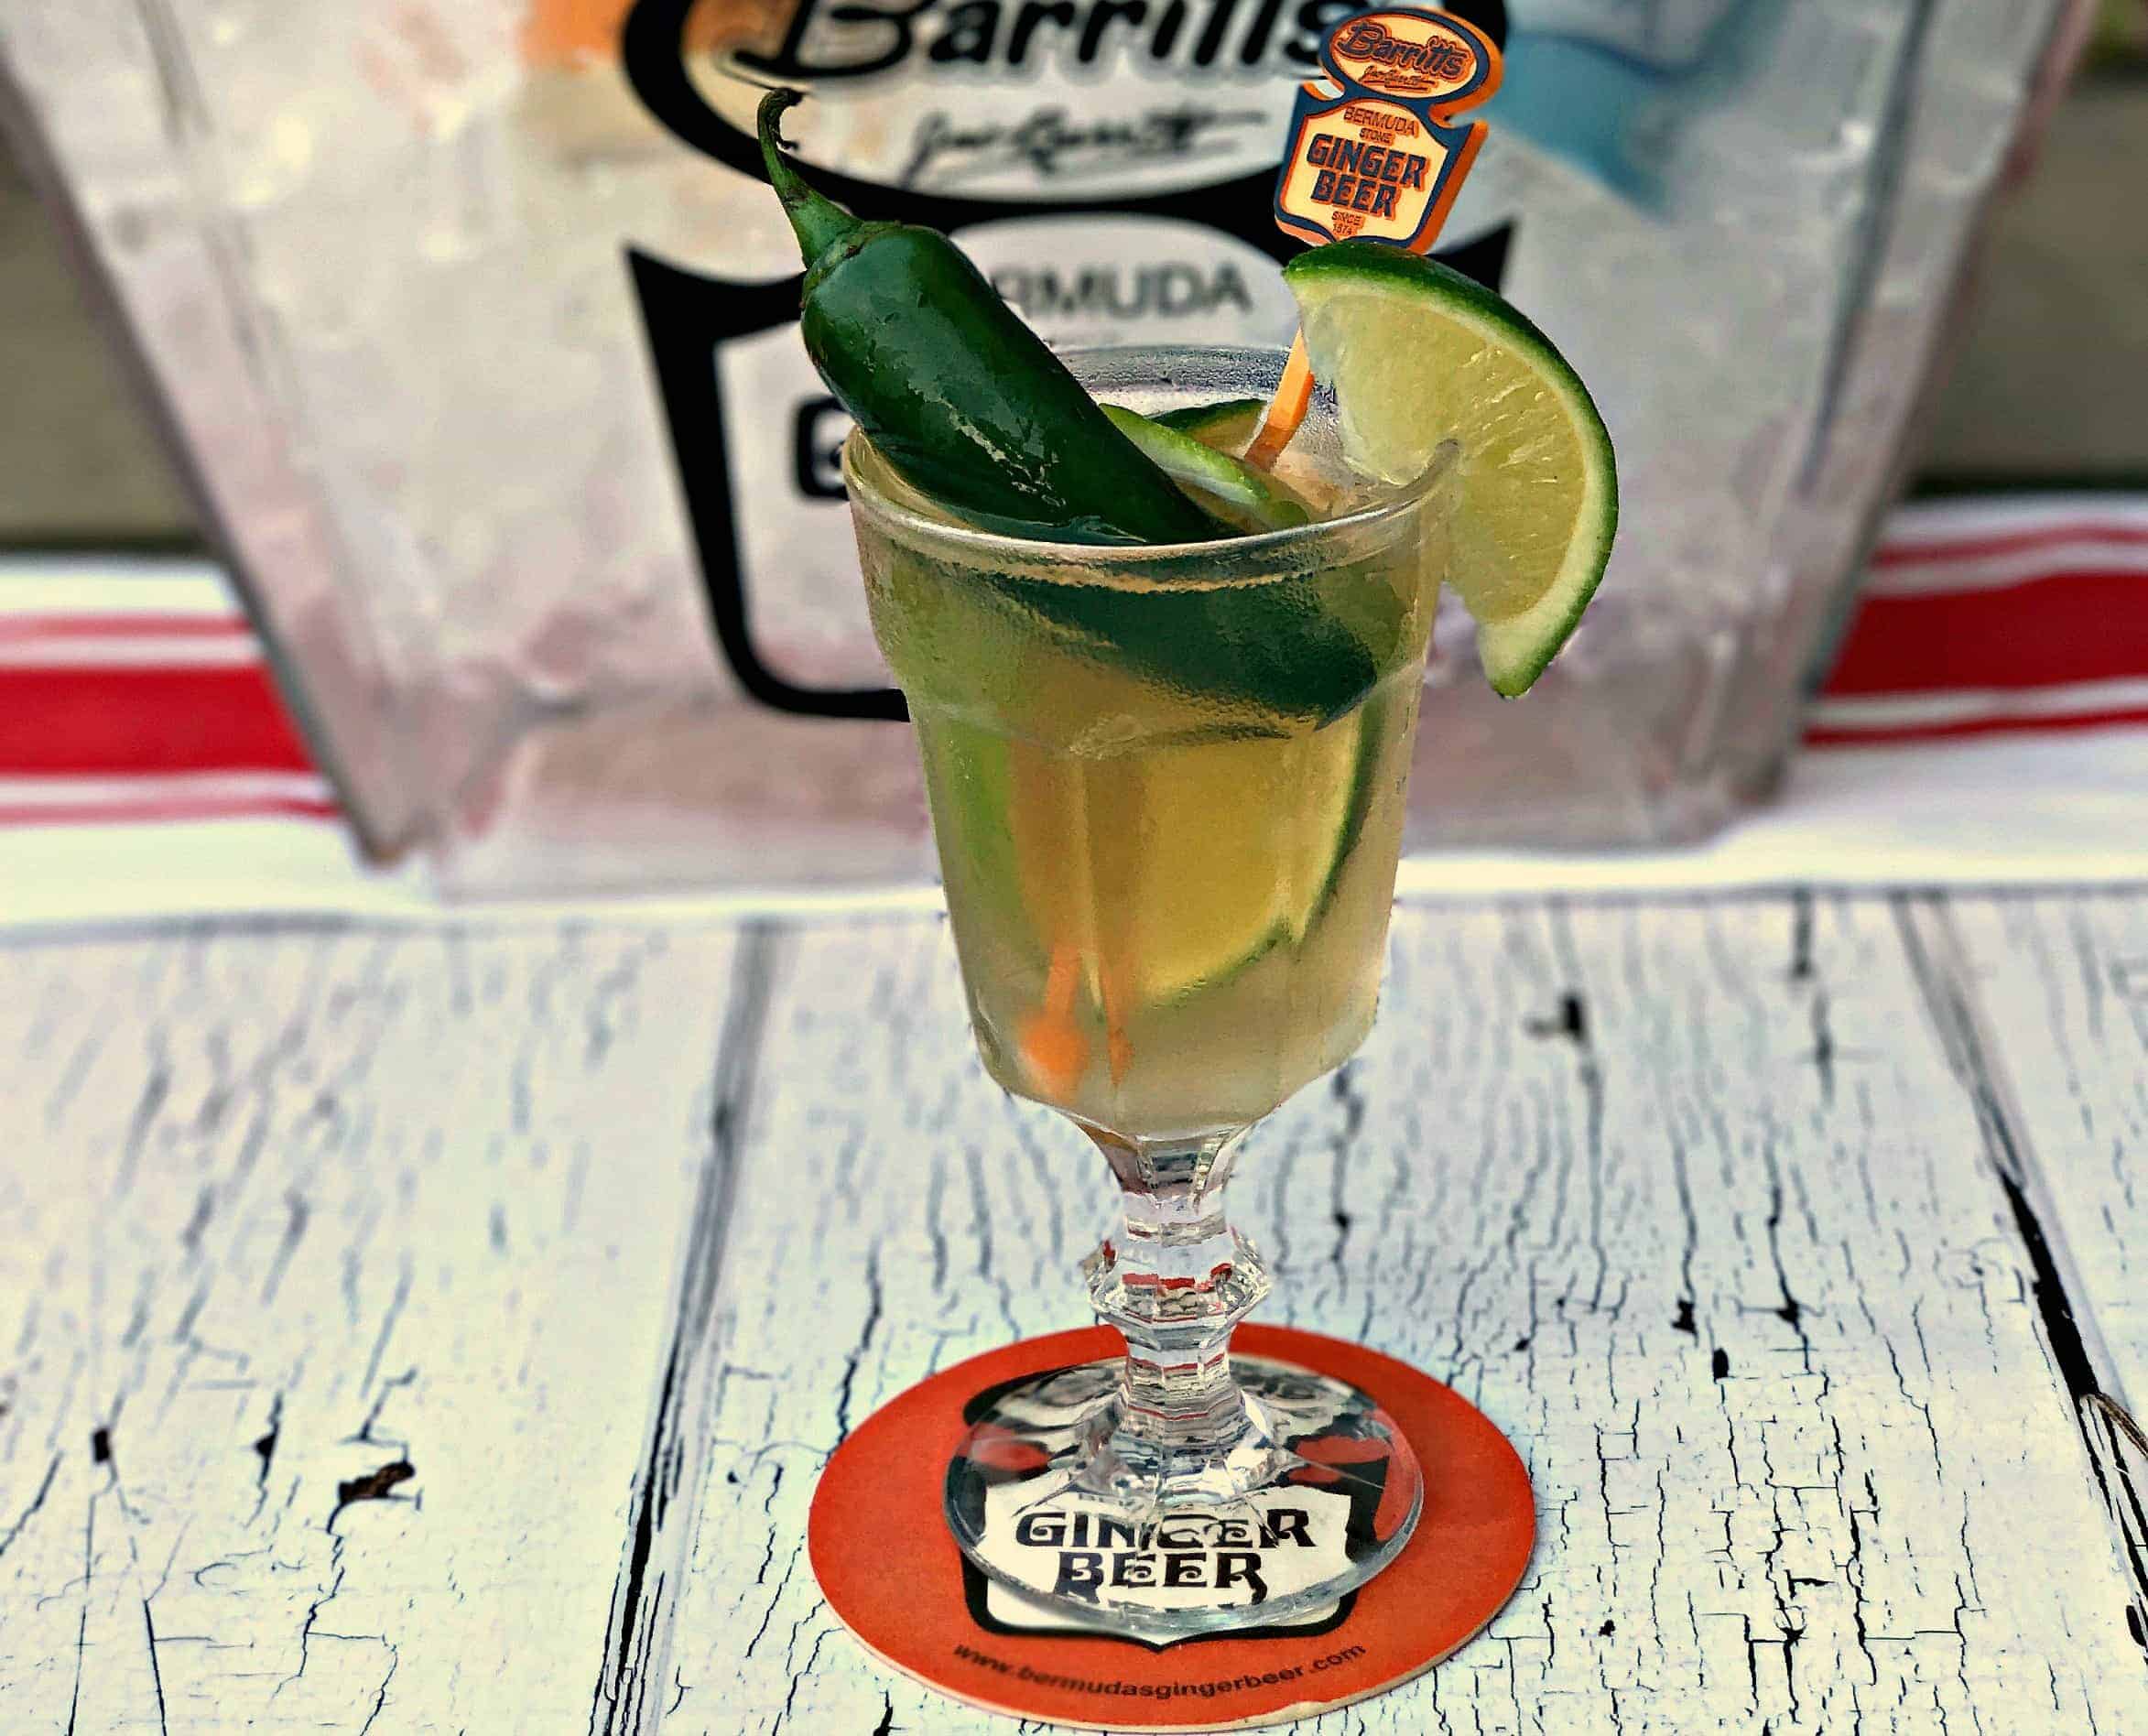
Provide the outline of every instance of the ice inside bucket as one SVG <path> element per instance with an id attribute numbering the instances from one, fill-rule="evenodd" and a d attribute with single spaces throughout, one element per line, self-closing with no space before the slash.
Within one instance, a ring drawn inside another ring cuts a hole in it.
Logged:
<path id="1" fill-rule="evenodd" d="M 797 259 L 773 200 L 746 172 L 750 103 L 774 79 L 811 87 L 794 134 L 822 182 L 867 214 L 904 213 L 947 227 L 1054 342 L 1286 343 L 1294 321 L 1267 199 L 1286 111 L 1335 0 L 1241 12 L 1218 0 L 1181 32 L 1126 18 L 971 40 L 949 0 L 837 7 L 826 0 L 453 0 L 392 9 L 93 1 L 17 9 L 0 32 L 0 109 L 102 281 L 322 764 L 373 854 L 426 853 L 448 891 L 887 883 L 930 873 L 915 750 L 883 693 L 834 461 L 844 428 L 796 337 Z M 1612 569 L 1578 638 L 1525 703 L 1496 700 L 1475 673 L 1465 617 L 1443 613 L 1414 779 L 1410 846 L 1640 843 L 1701 837 L 1772 786 L 1895 465 L 1984 205 L 2055 55 L 2067 0 L 1511 0 L 1505 87 L 1486 112 L 1494 131 L 1441 246 L 1544 325 L 1591 384 L 1618 442 L 1625 510 Z"/>

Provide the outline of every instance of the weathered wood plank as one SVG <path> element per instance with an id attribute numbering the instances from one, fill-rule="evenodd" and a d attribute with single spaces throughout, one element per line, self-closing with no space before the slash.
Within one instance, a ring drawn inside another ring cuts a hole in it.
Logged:
<path id="1" fill-rule="evenodd" d="M 1079 1318 L 1073 1268 L 1108 1209 L 1101 1167 L 1054 1118 L 1000 1099 L 969 1054 L 944 929 L 906 921 L 745 941 L 602 928 L 538 934 L 242 933 L 0 950 L 0 1702 L 13 1729 L 539 1730 L 996 1729 L 880 1673 L 829 1622 L 799 1547 L 813 1474 L 842 1430 L 933 1366 Z M 2148 1675 L 2125 1627 L 2128 1590 L 2044 1333 L 2043 1279 L 1990 1163 L 1989 1112 L 1955 1080 L 1925 911 L 1758 901 L 1680 906 L 1407 910 L 1382 1029 L 1356 1065 L 1258 1135 L 1239 1206 L 1282 1270 L 1273 1316 L 1367 1339 L 1457 1382 L 1511 1430 L 1536 1474 L 1546 1543 L 1530 1581 L 1491 1634 L 1417 1687 L 1332 1720 L 1335 1729 L 2121 1729 L 2148 1716 Z M 2137 1051 L 2047 981 L 2056 902 L 2036 938 L 1959 918 L 1972 1009 L 2061 1202 L 2050 1219 L 2099 1306 L 2138 1250 L 2091 1247 L 2050 1102 L 2131 1152 Z M 2071 1073 L 2012 1028 L 2031 978 L 2058 998 Z M 2116 904 L 2091 917 L 2123 982 L 2137 917 Z"/>
<path id="2" fill-rule="evenodd" d="M 711 1082 L 734 943 L 723 935 L 571 928 L 535 933 L 227 931 L 0 949 L 0 1722 L 8 1731 L 580 1731 L 590 1722 L 614 1573 L 666 1334 L 668 1273 L 710 1143 Z"/>
<path id="3" fill-rule="evenodd" d="M 1001 1342 L 1079 1322 L 1071 1271 L 1104 1223 L 1103 1166 L 1052 1115 L 1014 1104 L 983 1080 L 971 1047 L 944 923 L 910 921 L 804 931 L 786 945 L 763 1039 L 762 1085 L 748 1122 L 720 1285 L 710 1406 L 701 1424 L 709 1442 L 709 1477 L 697 1532 L 685 1542 L 669 1666 L 676 1695 L 663 1729 L 872 1731 L 890 1702 L 899 1729 L 960 1728 L 957 1709 L 889 1681 L 866 1664 L 821 1604 L 804 1550 L 805 1511 L 821 1463 L 849 1427 L 927 1373 Z"/>
<path id="4" fill-rule="evenodd" d="M 2132 1583 L 2137 1633 L 2148 1647 L 2148 1448 L 2138 1420 L 2148 1388 L 2148 899 L 2135 894 L 2083 894 L 1950 901 L 1904 899 L 1904 928 L 1934 984 L 1933 1002 L 1946 1011 L 1958 1070 L 1980 1101 L 1993 1159 L 2038 1269 L 2035 1290 Z"/>
<path id="5" fill-rule="evenodd" d="M 2148 1714 L 2148 1672 L 2127 1626 L 2128 1586 L 2033 1296 L 2034 1275 L 1889 905 L 1877 899 L 1535 908 L 1425 906 L 1400 912 L 1385 1014 L 1363 1055 L 1254 1136 L 1237 1204 L 1279 1269 L 1270 1316 L 1364 1339 L 1457 1383 L 1507 1429 L 1533 1465 L 1543 1533 L 1532 1577 L 1490 1633 L 1416 1686 L 1306 1728 L 1340 1731 L 2124 1730 Z M 666 1731 L 993 1730 L 871 1665 L 819 1605 L 801 1548 L 812 1477 L 849 1426 L 932 1367 L 1079 1316 L 1072 1269 L 1106 1212 L 1104 1172 L 1069 1129 L 1000 1097 L 971 1059 L 943 928 L 895 925 L 806 935 L 779 975 L 720 1285 L 709 1390 L 709 1481 L 667 1659 L 678 1697 Z"/>
<path id="6" fill-rule="evenodd" d="M 1950 900 L 1939 917 L 1958 949 L 2028 1148 L 2051 1195 L 2054 1225 L 2092 1311 L 2104 1379 L 2129 1405 L 2148 1405 L 2148 894 L 2134 892 Z"/>

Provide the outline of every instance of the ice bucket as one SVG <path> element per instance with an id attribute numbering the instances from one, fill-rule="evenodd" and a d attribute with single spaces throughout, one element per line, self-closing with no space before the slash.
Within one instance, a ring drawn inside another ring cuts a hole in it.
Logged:
<path id="1" fill-rule="evenodd" d="M 1292 92 L 1344 0 L 454 0 L 317 8 L 247 0 L 27 0 L 0 26 L 0 108 L 112 306 L 310 741 L 370 854 L 423 852 L 447 892 L 899 883 L 931 871 L 915 753 L 868 629 L 836 459 L 845 428 L 796 335 L 798 261 L 774 201 L 752 175 L 751 103 L 767 82 L 806 86 L 794 136 L 819 182 L 855 209 L 946 227 L 1053 342 L 1286 344 L 1294 324 L 1268 196 Z M 1505 29 L 1508 69 L 1487 146 L 1443 236 L 1443 256 L 1499 288 L 1550 332 L 1594 387 L 1618 446 L 1626 506 L 1612 569 L 1579 636 L 1526 701 L 1496 700 L 1475 674 L 1466 617 L 1442 613 L 1413 783 L 1410 846 L 1638 844 L 1700 837 L 1772 786 L 1889 489 L 1985 203 L 2062 51 L 2072 0 L 1488 0 L 1469 10 Z"/>

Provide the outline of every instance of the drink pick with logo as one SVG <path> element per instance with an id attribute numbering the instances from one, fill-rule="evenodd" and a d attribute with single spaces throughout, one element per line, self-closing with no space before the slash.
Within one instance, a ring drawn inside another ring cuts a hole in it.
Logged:
<path id="1" fill-rule="evenodd" d="M 1329 33 L 1320 50 L 1320 65 L 1340 92 L 1339 96 L 1314 81 L 1300 87 L 1274 201 L 1276 222 L 1286 233 L 1312 244 L 1359 236 L 1419 253 L 1428 250 L 1488 130 L 1483 121 L 1457 121 L 1459 111 L 1478 105 L 1495 93 L 1503 76 L 1500 52 L 1486 36 L 1461 18 L 1433 11 L 1391 10 L 1352 16 Z"/>
<path id="2" fill-rule="evenodd" d="M 1351 17 L 1330 31 L 1320 48 L 1319 63 L 1334 88 L 1315 81 L 1301 85 L 1293 110 L 1274 200 L 1275 222 L 1286 233 L 1314 245 L 1348 238 L 1375 242 L 1422 254 L 1431 247 L 1488 130 L 1484 121 L 1456 118 L 1494 94 L 1503 75 L 1500 49 L 1480 28 L 1448 13 L 1418 9 L 1388 9 Z M 1294 343 L 1282 378 L 1245 458 L 1256 469 L 1270 468 L 1303 419 L 1314 383 L 1301 335 Z"/>

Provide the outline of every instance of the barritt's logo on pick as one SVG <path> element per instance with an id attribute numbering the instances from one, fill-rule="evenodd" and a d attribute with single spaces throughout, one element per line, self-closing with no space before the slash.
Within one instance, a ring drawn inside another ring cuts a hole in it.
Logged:
<path id="1" fill-rule="evenodd" d="M 1449 25 L 1426 14 L 1370 15 L 1351 19 L 1329 36 L 1322 62 L 1340 76 L 1351 78 L 1364 87 L 1408 96 L 1447 100 L 1482 84 L 1486 62 L 1479 46 L 1459 24 Z"/>
<path id="2" fill-rule="evenodd" d="M 1307 82 L 1298 91 L 1275 198 L 1276 222 L 1286 233 L 1312 244 L 1359 236 L 1420 252 L 1429 247 L 1483 138 L 1485 123 L 1457 121 L 1458 112 L 1486 101 L 1498 88 L 1502 69 L 1499 50 L 1477 27 L 1452 15 L 1419 10 L 1387 10 L 1350 17 L 1329 33 L 1321 49 L 1320 64 L 1333 83 Z"/>

